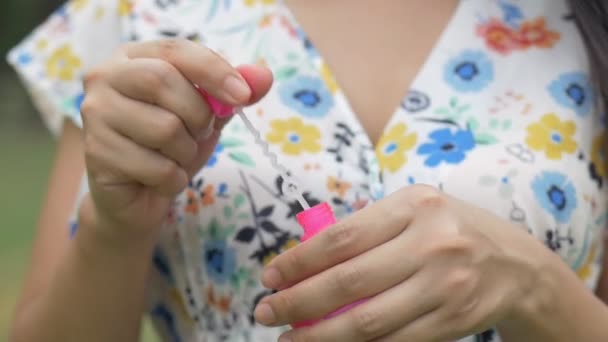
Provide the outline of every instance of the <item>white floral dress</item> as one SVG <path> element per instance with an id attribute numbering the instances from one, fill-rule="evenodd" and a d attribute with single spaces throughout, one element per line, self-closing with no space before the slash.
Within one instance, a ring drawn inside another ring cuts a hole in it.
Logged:
<path id="1" fill-rule="evenodd" d="M 409 184 L 427 183 L 518 224 L 560 256 L 591 289 L 596 284 L 602 247 L 601 240 L 606 214 L 605 116 L 598 109 L 582 39 L 564 0 L 462 0 L 374 149 L 323 60 L 284 4 L 271 0 L 74 0 L 65 5 L 10 52 L 9 60 L 23 79 L 50 128 L 57 133 L 65 116 L 80 124 L 79 107 L 83 97 L 81 79 L 87 69 L 105 59 L 121 42 L 181 37 L 200 42 L 221 53 L 233 64 L 256 63 L 267 65 L 277 78 L 268 96 L 246 112 L 284 165 L 300 180 L 309 203 L 330 202 L 339 219 Z M 255 324 L 251 315 L 256 302 L 269 292 L 259 284 L 260 270 L 271 258 L 298 242 L 301 232 L 293 216 L 302 208 L 282 193 L 278 173 L 270 167 L 239 119 L 228 124 L 209 162 L 176 199 L 152 261 L 155 272 L 149 283 L 149 312 L 165 341 L 238 341 L 273 341 L 283 329 L 270 329 Z M 496 332 L 488 331 L 465 341 L 499 341 Z M 77 230 L 77 222 L 70 222 L 72 233 Z"/>

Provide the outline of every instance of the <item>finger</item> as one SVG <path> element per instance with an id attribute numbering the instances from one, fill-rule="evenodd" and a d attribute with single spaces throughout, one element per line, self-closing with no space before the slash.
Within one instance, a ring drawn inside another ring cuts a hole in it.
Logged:
<path id="1" fill-rule="evenodd" d="M 173 65 L 158 59 L 142 59 L 130 60 L 117 65 L 109 80 L 111 87 L 126 97 L 158 106 L 176 115 L 181 119 L 191 135 L 195 138 L 208 127 L 212 116 L 207 104 L 194 87 Z"/>
<path id="2" fill-rule="evenodd" d="M 221 101 L 233 105 L 243 105 L 251 99 L 251 90 L 243 78 L 228 62 L 208 48 L 196 43 L 187 40 L 165 39 L 166 40 L 144 42 L 142 43 L 128 44 L 124 47 L 128 58 L 150 58 L 161 59 L 173 65 L 189 80 L 191 84 L 195 84 L 206 90 L 211 95 Z"/>
<path id="3" fill-rule="evenodd" d="M 413 214 L 411 208 L 403 198 L 397 194 L 389 197 L 357 212 L 327 229 L 311 239 L 279 255 L 266 267 L 262 277 L 263 285 L 269 288 L 279 289 L 299 281 L 362 253 L 392 239 L 405 229 Z"/>
<path id="4" fill-rule="evenodd" d="M 101 109 L 105 111 L 103 114 L 108 125 L 119 133 L 129 138 L 138 144 L 152 150 L 158 150 L 163 155 L 183 167 L 190 165 L 197 153 L 198 149 L 197 142 L 191 136 L 184 126 L 182 121 L 175 115 L 159 107 L 114 94 L 111 101 L 107 101 L 107 105 Z M 108 88 L 107 92 L 114 92 Z"/>
<path id="5" fill-rule="evenodd" d="M 273 76 L 271 71 L 267 68 L 254 65 L 243 65 L 236 68 L 241 75 L 245 80 L 249 86 L 252 92 L 251 97 L 248 104 L 252 104 L 259 101 L 263 97 L 267 94 L 271 87 L 273 82 Z"/>
<path id="6" fill-rule="evenodd" d="M 131 140 L 119 134 L 103 124 L 93 125 L 94 129 L 87 134 L 85 142 L 87 151 L 86 158 L 87 164 L 91 170 L 103 170 L 91 175 L 102 185 L 114 186 L 111 182 L 115 181 L 115 175 L 120 175 L 128 179 L 156 189 L 159 194 L 170 197 L 178 193 L 187 185 L 188 179 L 186 172 L 173 161 L 156 152 L 138 145 Z M 108 181 L 101 178 L 110 175 L 114 176 Z"/>
<path id="7" fill-rule="evenodd" d="M 416 255 L 415 249 L 419 242 L 411 239 L 406 234 L 397 237 L 354 258 L 332 267 L 293 286 L 272 295 L 264 299 L 264 303 L 268 304 L 275 314 L 276 319 L 273 324 L 281 325 L 293 322 L 305 321 L 322 317 L 348 304 L 375 295 L 404 281 L 421 267 L 421 261 L 411 257 Z M 256 316 L 264 325 L 263 317 Z M 398 259 L 398 268 L 394 265 Z"/>
<path id="8" fill-rule="evenodd" d="M 287 333 L 286 337 L 290 338 L 292 342 L 303 341 L 370 341 L 398 330 L 402 327 L 427 315 L 435 310 L 440 305 L 441 301 L 434 291 L 428 291 L 434 284 L 434 279 L 417 273 L 406 281 L 380 294 L 342 314 L 327 320 L 322 321 L 313 327 L 302 329 L 297 329 Z M 411 341 L 422 341 L 417 339 L 412 339 Z M 410 341 L 407 339 L 399 341 Z"/>

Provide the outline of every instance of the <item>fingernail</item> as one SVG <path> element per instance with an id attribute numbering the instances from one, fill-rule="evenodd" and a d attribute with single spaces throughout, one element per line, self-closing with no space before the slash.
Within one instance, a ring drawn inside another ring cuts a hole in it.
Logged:
<path id="1" fill-rule="evenodd" d="M 272 267 L 265 270 L 264 271 L 262 275 L 262 282 L 267 288 L 272 289 L 278 289 L 280 286 L 282 282 L 282 278 L 280 273 L 276 268 Z"/>
<path id="2" fill-rule="evenodd" d="M 197 138 L 198 141 L 205 141 L 209 139 L 213 134 L 215 131 L 215 118 L 213 115 L 208 125 L 204 130 L 200 132 Z"/>
<path id="3" fill-rule="evenodd" d="M 234 104 L 239 104 L 248 101 L 251 95 L 251 90 L 246 82 L 240 78 L 234 75 L 229 75 L 225 80 L 223 85 L 223 89 L 226 94 L 233 100 Z"/>
<path id="4" fill-rule="evenodd" d="M 267 325 L 272 324 L 276 322 L 276 317 L 270 305 L 265 303 L 262 303 L 257 306 L 255 310 L 254 315 L 257 321 L 262 324 Z"/>

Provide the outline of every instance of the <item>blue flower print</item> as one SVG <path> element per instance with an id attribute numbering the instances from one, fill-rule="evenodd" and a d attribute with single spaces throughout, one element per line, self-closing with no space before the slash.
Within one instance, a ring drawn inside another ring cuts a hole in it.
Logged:
<path id="1" fill-rule="evenodd" d="M 453 133 L 450 128 L 445 128 L 432 131 L 429 136 L 433 140 L 418 147 L 417 154 L 422 155 L 429 155 L 425 161 L 425 165 L 429 167 L 436 167 L 442 162 L 450 164 L 457 164 L 464 160 L 468 151 L 472 150 L 475 146 L 475 142 L 473 134 L 468 130 L 457 130 Z"/>
<path id="2" fill-rule="evenodd" d="M 78 112 L 80 112 L 83 101 L 85 97 L 84 93 L 81 93 L 75 97 L 74 100 L 74 106 Z"/>
<path id="3" fill-rule="evenodd" d="M 301 114 L 308 117 L 317 118 L 323 117 L 327 114 L 334 104 L 332 95 L 327 88 L 324 82 L 319 78 L 303 76 L 298 76 L 288 80 L 280 85 L 279 91 L 282 102 L 289 107 Z"/>
<path id="4" fill-rule="evenodd" d="M 555 172 L 544 172 L 533 179 L 532 184 L 532 188 L 536 197 L 543 209 L 549 212 L 555 219 L 558 223 L 567 223 L 570 217 L 572 212 L 577 206 L 577 200 L 575 194 L 575 189 L 572 183 L 567 179 L 565 175 Z"/>
<path id="5" fill-rule="evenodd" d="M 219 156 L 220 153 L 224 150 L 224 146 L 220 143 L 218 143 L 215 148 L 211 156 L 207 162 L 206 166 L 209 167 L 213 167 L 217 163 Z"/>
<path id="6" fill-rule="evenodd" d="M 214 281 L 219 284 L 222 284 L 228 281 L 235 270 L 236 266 L 236 257 L 234 248 L 227 245 L 226 241 L 220 240 L 210 240 L 205 242 L 203 252 L 203 256 L 207 274 Z"/>
<path id="7" fill-rule="evenodd" d="M 454 89 L 461 92 L 476 92 L 485 88 L 494 79 L 494 70 L 492 62 L 486 54 L 480 51 L 467 50 L 462 53 L 448 62 L 445 67 L 444 74 L 445 81 Z"/>
<path id="8" fill-rule="evenodd" d="M 548 90 L 557 103 L 565 107 L 573 110 L 580 116 L 586 116 L 591 110 L 594 103 L 594 96 L 592 87 L 587 76 L 579 72 L 573 72 L 571 73 L 562 74 L 558 79 L 554 81 L 548 86 Z"/>

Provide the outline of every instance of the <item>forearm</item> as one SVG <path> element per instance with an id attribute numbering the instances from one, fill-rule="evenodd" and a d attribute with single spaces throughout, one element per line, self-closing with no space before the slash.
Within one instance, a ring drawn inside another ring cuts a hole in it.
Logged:
<path id="1" fill-rule="evenodd" d="M 499 329 L 502 340 L 506 342 L 522 342 L 601 341 L 608 341 L 608 309 L 603 302 L 590 291 L 584 285 L 568 267 L 560 261 L 556 255 L 547 256 L 547 263 L 535 291 L 527 298 L 522 298 L 515 316 L 499 325 Z"/>
<path id="2" fill-rule="evenodd" d="M 140 323 L 144 304 L 145 285 L 154 243 L 153 237 L 119 240 L 100 233 L 104 230 L 95 220 L 86 220 L 81 223 L 77 234 L 57 266 L 57 270 L 48 287 L 22 306 L 16 320 L 14 339 L 19 342 L 39 341 L 46 342 L 114 341 L 118 342 L 125 341 L 132 342 L 138 339 Z"/>

